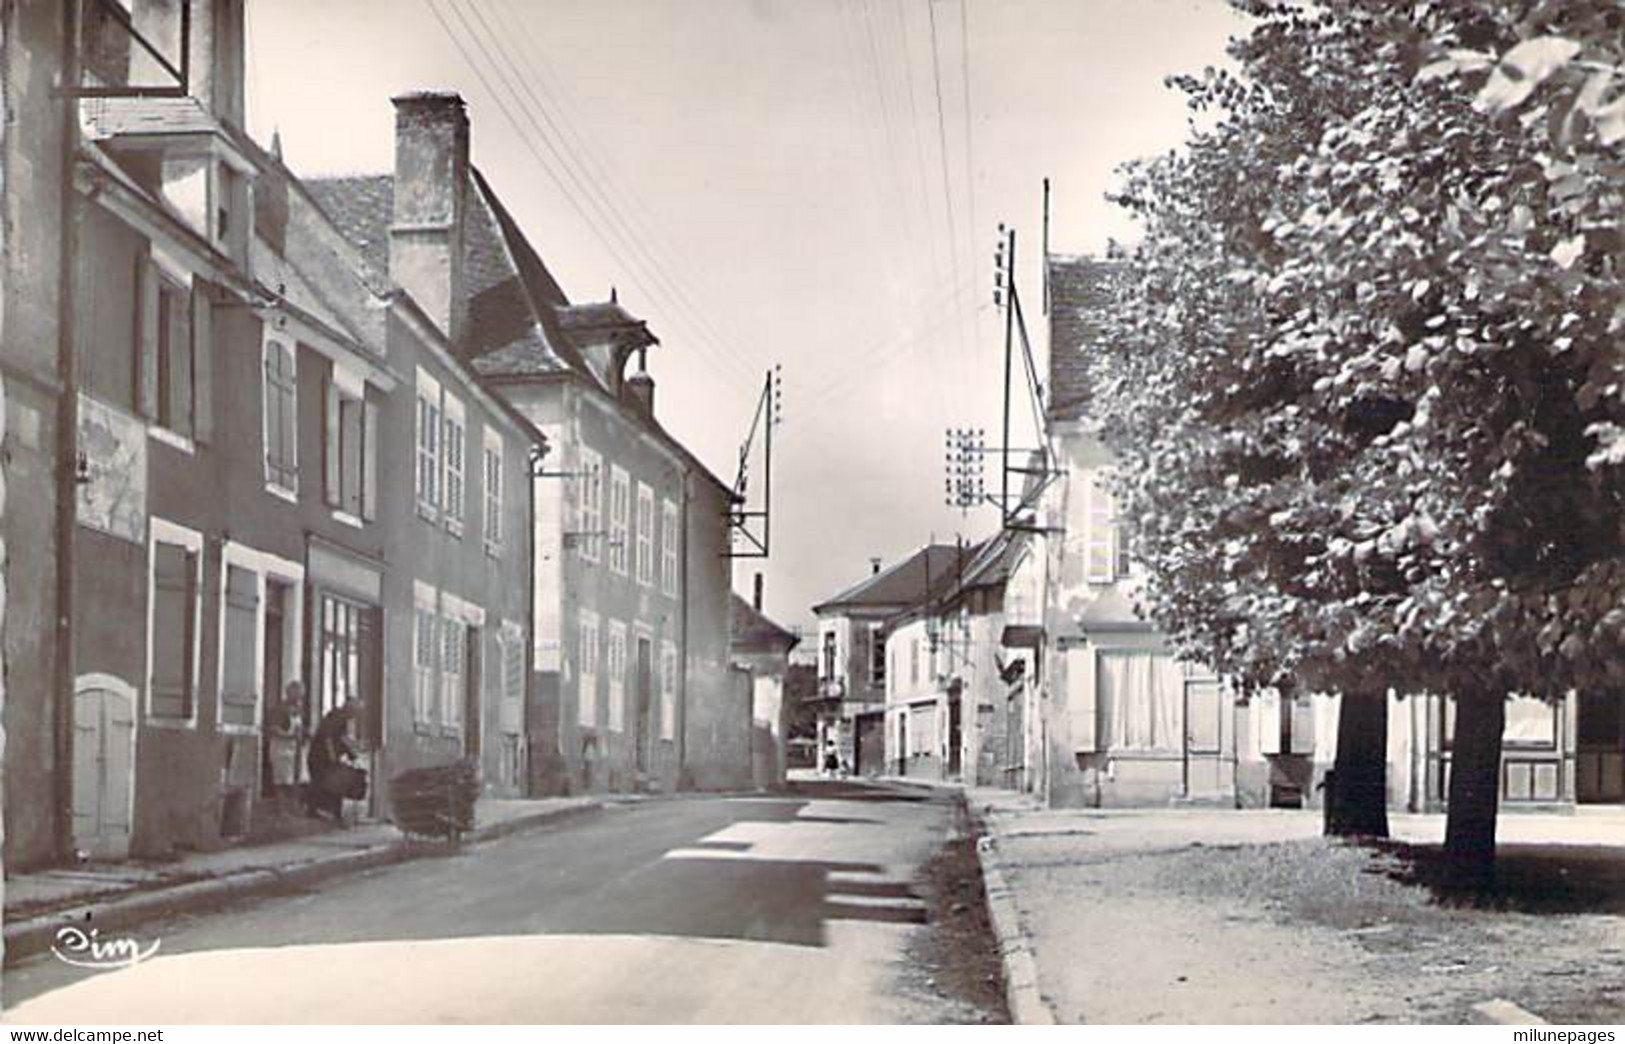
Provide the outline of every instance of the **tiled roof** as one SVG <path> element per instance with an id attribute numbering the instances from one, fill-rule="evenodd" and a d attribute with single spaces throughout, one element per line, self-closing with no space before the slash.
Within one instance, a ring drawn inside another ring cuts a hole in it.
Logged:
<path id="1" fill-rule="evenodd" d="M 562 337 L 550 342 L 542 326 L 544 319 L 534 310 L 520 266 L 505 247 L 501 218 L 495 211 L 483 179 L 476 173 L 470 184 L 465 215 L 463 272 L 468 298 L 467 323 L 459 350 L 483 376 L 518 375 L 558 372 L 570 365 L 554 346 Z M 363 175 L 307 179 L 306 187 L 339 228 L 381 272 L 388 272 L 389 231 L 393 213 L 394 176 L 390 175 Z M 546 298 L 545 314 L 564 297 L 549 274 L 535 281 Z"/>
<path id="2" fill-rule="evenodd" d="M 962 568 L 969 561 L 969 550 L 953 545 L 927 545 L 905 559 L 867 578 L 814 608 L 815 613 L 842 608 L 906 609 L 938 596 L 959 580 Z"/>
<path id="3" fill-rule="evenodd" d="M 736 594 L 730 594 L 730 643 L 735 646 L 761 646 L 782 645 L 786 651 L 800 641 L 798 636 L 780 625 L 755 608 L 750 602 Z"/>
<path id="4" fill-rule="evenodd" d="M 1089 315 L 1108 301 L 1113 281 L 1119 271 L 1118 263 L 1097 257 L 1051 255 L 1047 259 L 1050 300 L 1049 385 L 1049 414 L 1052 419 L 1077 419 L 1087 402 L 1088 390 L 1084 362 L 1088 346 L 1099 336 L 1099 323 Z"/>

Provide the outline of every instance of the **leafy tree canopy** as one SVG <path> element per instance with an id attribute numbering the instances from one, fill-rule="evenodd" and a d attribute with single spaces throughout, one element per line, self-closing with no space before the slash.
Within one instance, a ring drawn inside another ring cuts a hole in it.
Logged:
<path id="1" fill-rule="evenodd" d="M 1231 47 L 1235 68 L 1176 78 L 1194 113 L 1186 147 L 1126 168 L 1120 201 L 1142 220 L 1144 240 L 1124 253 L 1102 338 L 1091 347 L 1091 418 L 1121 461 L 1119 495 L 1149 576 L 1144 605 L 1186 651 L 1255 686 L 1293 679 L 1309 687 L 1557 694 L 1571 686 L 1625 683 L 1625 375 L 1625 302 L 1619 277 L 1625 239 L 1625 8 L 1600 0 L 1450 0 L 1399 5 L 1388 0 L 1343 0 L 1323 6 L 1234 1 L 1253 21 Z"/>

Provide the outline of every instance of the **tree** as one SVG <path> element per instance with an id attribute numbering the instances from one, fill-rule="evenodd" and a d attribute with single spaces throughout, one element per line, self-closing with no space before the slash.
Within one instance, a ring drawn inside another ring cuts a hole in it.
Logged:
<path id="1" fill-rule="evenodd" d="M 1184 149 L 1128 168 L 1120 200 L 1140 217 L 1145 238 L 1129 252 L 1094 360 L 1101 434 L 1126 464 L 1119 494 L 1149 575 L 1145 605 L 1180 646 L 1250 685 L 1296 684 L 1344 694 L 1351 739 L 1369 752 L 1384 691 L 1447 693 L 1457 704 L 1446 848 L 1467 881 L 1482 881 L 1492 869 L 1504 699 L 1513 691 L 1556 698 L 1571 686 L 1622 681 L 1625 575 L 1621 562 L 1625 416 L 1620 339 L 1625 313 L 1618 275 L 1625 179 L 1620 13 L 1615 4 L 1464 1 L 1410 4 L 1349 0 L 1323 8 L 1235 0 L 1254 21 L 1230 49 L 1237 68 L 1177 79 L 1196 114 Z"/>

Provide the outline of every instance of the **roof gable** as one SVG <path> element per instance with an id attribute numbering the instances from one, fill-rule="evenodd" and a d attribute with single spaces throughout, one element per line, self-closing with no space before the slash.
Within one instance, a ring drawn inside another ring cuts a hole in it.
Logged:
<path id="1" fill-rule="evenodd" d="M 1046 258 L 1050 299 L 1049 375 L 1049 415 L 1051 419 L 1076 419 L 1087 403 L 1088 391 L 1085 361 L 1088 348 L 1100 335 L 1101 324 L 1092 314 L 1108 302 L 1121 269 L 1119 262 L 1085 256 L 1052 255 Z"/>
<path id="2" fill-rule="evenodd" d="M 902 610 L 929 600 L 939 595 L 959 580 L 962 568 L 969 562 L 970 549 L 952 545 L 934 544 L 923 547 L 901 561 L 867 578 L 814 608 L 814 612 L 821 614 L 829 610 L 859 608 Z"/>

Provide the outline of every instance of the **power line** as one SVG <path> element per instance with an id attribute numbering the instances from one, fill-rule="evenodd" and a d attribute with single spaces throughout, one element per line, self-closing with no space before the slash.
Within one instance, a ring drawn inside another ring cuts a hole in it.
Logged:
<path id="1" fill-rule="evenodd" d="M 954 282 L 960 283 L 958 238 L 949 166 L 945 110 L 942 96 L 938 37 L 935 16 L 935 0 L 927 0 L 926 6 L 929 18 L 933 76 L 939 138 L 939 160 L 947 217 L 948 235 Z M 958 331 L 961 350 L 967 357 L 969 352 L 965 342 L 965 331 L 963 321 Z M 964 316 L 964 304 L 962 300 L 957 302 L 962 321 Z"/>
<path id="2" fill-rule="evenodd" d="M 501 76 L 517 105 L 529 116 L 531 124 L 542 136 L 544 144 L 564 168 L 577 188 L 604 218 L 609 230 L 619 236 L 624 247 L 630 251 L 632 260 L 643 263 L 647 290 L 660 291 L 675 310 L 683 313 L 691 330 L 700 336 L 695 344 L 703 350 L 708 339 L 722 365 L 733 365 L 735 374 L 743 380 L 749 380 L 751 365 L 745 355 L 719 339 L 706 327 L 703 313 L 667 274 L 665 265 L 654 255 L 646 237 L 635 231 L 590 172 L 578 172 L 565 151 L 561 150 L 555 139 L 564 137 L 547 109 L 530 89 L 495 32 L 475 6 L 469 8 L 490 37 L 500 56 L 497 72 L 505 68 L 513 77 Z M 513 88 L 515 82 L 522 84 L 551 133 L 545 132 Z M 474 43 L 487 57 L 491 56 L 468 21 L 462 20 Z"/>
<path id="3" fill-rule="evenodd" d="M 526 80 L 541 90 L 547 101 L 536 99 L 544 118 L 551 110 L 558 118 L 557 123 L 549 119 L 550 126 L 561 127 L 580 156 L 579 161 L 607 207 L 621 216 L 623 223 L 636 232 L 636 241 L 644 245 L 657 263 L 657 268 L 688 308 L 692 322 L 717 345 L 728 350 L 748 366 L 752 364 L 710 320 L 710 313 L 696 305 L 680 278 L 680 272 L 698 270 L 697 266 L 685 262 L 682 248 L 665 236 L 659 224 L 640 204 L 638 197 L 617 184 L 608 172 L 608 165 L 601 157 L 602 150 L 587 133 L 581 131 L 570 115 L 568 93 L 560 77 L 552 70 L 524 19 L 515 17 L 513 21 L 530 47 L 531 64 L 541 75 Z M 615 194 L 624 197 L 630 205 L 631 215 L 619 210 L 614 201 Z M 675 255 L 676 265 L 659 265 L 660 256 L 655 250 Z M 547 83 L 550 78 L 555 88 L 549 91 Z M 515 51 L 522 50 L 516 38 Z M 486 29 L 496 37 L 490 25 Z"/>
<path id="4" fill-rule="evenodd" d="M 580 185 L 580 181 L 536 119 L 528 113 L 515 92 L 510 95 L 514 103 L 527 117 L 534 134 L 528 133 L 505 99 L 503 93 L 486 77 L 482 63 L 477 61 L 432 0 L 426 0 L 426 4 L 451 41 L 533 157 L 558 188 L 571 208 L 589 229 L 604 231 L 620 231 L 590 217 L 580 199 L 572 193 L 566 181 Z M 742 379 L 739 371 L 749 369 L 735 357 L 723 352 L 712 359 L 723 368 L 723 375 L 744 388 L 753 383 Z M 636 277 L 641 268 L 614 240 L 601 234 L 600 241 L 616 261 Z M 459 20 L 473 45 L 494 69 L 499 65 L 483 45 L 469 23 L 456 8 L 450 10 Z M 536 146 L 532 137 L 540 137 L 555 158 L 551 163 Z M 652 294 L 657 288 L 666 293 L 656 280 L 645 274 L 641 280 Z M 704 342 L 696 342 L 697 347 L 706 352 Z M 583 191 L 583 196 L 590 198 L 590 192 Z"/>

